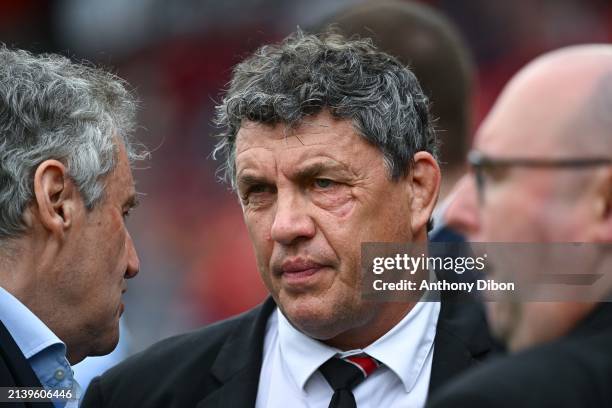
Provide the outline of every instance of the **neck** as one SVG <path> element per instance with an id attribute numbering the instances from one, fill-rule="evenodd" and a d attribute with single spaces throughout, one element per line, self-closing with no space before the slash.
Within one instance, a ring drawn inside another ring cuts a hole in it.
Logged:
<path id="1" fill-rule="evenodd" d="M 523 315 L 524 319 L 518 324 L 516 329 L 508 339 L 508 348 L 513 352 L 520 351 L 541 344 L 553 341 L 565 335 L 577 326 L 581 320 L 585 318 L 595 307 L 597 303 L 561 302 L 529 302 L 525 304 Z"/>
<path id="2" fill-rule="evenodd" d="M 15 297 L 35 315 L 59 338 L 67 345 L 67 357 L 70 363 L 73 364 L 83 359 L 86 355 L 78 350 L 74 350 L 72 339 L 76 333 L 72 333 L 67 329 L 65 311 L 57 306 L 61 303 L 61 295 L 47 286 L 48 282 L 56 280 L 56 268 L 58 249 L 52 245 L 45 245 L 29 236 L 15 240 L 6 246 L 3 242 L 0 252 L 0 285 Z"/>
<path id="3" fill-rule="evenodd" d="M 29 255 L 30 253 L 31 242 L 24 240 L 16 240 L 12 241 L 2 241 L 0 252 L 0 285 L 30 309 L 30 304 L 35 296 L 32 296 L 35 290 L 37 272 L 33 257 Z"/>

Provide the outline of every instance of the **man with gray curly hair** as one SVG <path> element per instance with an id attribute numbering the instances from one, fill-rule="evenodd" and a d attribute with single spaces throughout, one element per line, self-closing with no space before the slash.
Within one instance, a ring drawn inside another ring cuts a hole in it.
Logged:
<path id="1" fill-rule="evenodd" d="M 126 280 L 138 274 L 139 262 L 132 240 L 125 226 L 125 218 L 137 201 L 129 163 L 145 156 L 144 150 L 132 140 L 136 102 L 123 81 L 111 74 L 95 68 L 75 63 L 58 55 L 33 55 L 29 52 L 0 47 L 0 387 L 44 387 L 47 391 L 70 390 L 73 398 L 79 389 L 73 378 L 71 366 L 88 356 L 109 354 L 118 342 L 118 326 L 123 307 L 121 297 L 126 288 Z M 55 401 L 55 406 L 66 405 L 66 399 Z M 75 406 L 76 399 L 67 403 Z"/>
<path id="2" fill-rule="evenodd" d="M 256 256 L 259 272 L 271 295 L 264 304 L 243 315 L 193 333 L 169 339 L 115 367 L 91 384 L 82 406 L 196 407 L 326 407 L 423 406 L 428 391 L 487 354 L 490 348 L 482 315 L 472 320 L 468 304 L 442 305 L 438 302 L 375 302 L 362 299 L 361 242 L 426 242 L 428 224 L 438 193 L 441 172 L 435 158 L 437 148 L 429 117 L 427 101 L 414 75 L 394 58 L 377 50 L 370 41 L 348 40 L 336 34 L 307 35 L 299 31 L 277 45 L 264 46 L 235 67 L 229 88 L 217 110 L 217 122 L 221 129 L 214 155 L 222 161 L 221 176 L 236 190 Z M 139 378 L 138 384 L 128 383 L 128 378 Z"/>

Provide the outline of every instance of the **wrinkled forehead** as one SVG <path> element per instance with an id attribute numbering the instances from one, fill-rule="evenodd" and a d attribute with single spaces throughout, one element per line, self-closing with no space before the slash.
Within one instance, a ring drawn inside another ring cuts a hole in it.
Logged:
<path id="1" fill-rule="evenodd" d="M 252 149 L 262 148 L 275 151 L 317 146 L 342 147 L 348 148 L 355 143 L 357 138 L 362 138 L 356 134 L 351 121 L 322 116 L 315 119 L 306 119 L 297 126 L 290 126 L 284 123 L 266 124 L 248 121 L 244 121 L 237 134 L 236 143 L 236 157 Z"/>
<path id="2" fill-rule="evenodd" d="M 360 172 L 368 169 L 385 168 L 383 153 L 379 149 L 354 130 L 352 121 L 334 118 L 330 114 L 322 113 L 294 127 L 289 127 L 284 124 L 273 125 L 249 122 L 245 122 L 237 134 L 235 167 L 237 176 L 248 170 L 260 170 L 281 171 L 287 175 L 302 171 L 304 167 L 313 166 L 328 169 L 342 167 L 347 171 Z"/>

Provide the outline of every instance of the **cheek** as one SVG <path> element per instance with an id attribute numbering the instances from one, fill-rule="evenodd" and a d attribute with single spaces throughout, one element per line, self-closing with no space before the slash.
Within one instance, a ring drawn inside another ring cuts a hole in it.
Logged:
<path id="1" fill-rule="evenodd" d="M 593 224 L 592 212 L 593 204 L 592 200 L 576 200 L 572 197 L 561 196 L 550 200 L 545 205 L 541 215 L 542 228 L 546 228 L 549 240 L 553 241 L 572 242 L 581 242 L 589 240 L 589 232 L 590 228 Z"/>
<path id="2" fill-rule="evenodd" d="M 520 188 L 492 188 L 484 193 L 484 202 L 480 206 L 481 235 L 479 235 L 478 240 L 487 241 L 513 242 L 529 240 L 530 231 L 533 229 L 533 216 L 532 212 L 534 204 L 534 197 L 522 192 Z"/>
<path id="3" fill-rule="evenodd" d="M 351 188 L 345 185 L 340 185 L 330 189 L 329 191 L 317 192 L 311 192 L 311 199 L 313 204 L 322 209 L 339 218 L 345 218 L 349 216 L 355 206 L 355 199 L 352 193 Z"/>
<path id="4" fill-rule="evenodd" d="M 268 211 L 246 211 L 243 215 L 248 234 L 254 250 L 259 270 L 262 271 L 262 267 L 267 268 L 269 258 L 270 258 L 273 246 L 273 241 L 271 237 L 271 231 L 272 219 Z"/>
<path id="5" fill-rule="evenodd" d="M 115 223 L 115 227 L 110 236 L 115 237 L 114 241 L 114 246 L 113 251 L 116 255 L 118 260 L 120 259 L 123 260 L 127 255 L 127 232 L 122 218 Z"/>
<path id="6" fill-rule="evenodd" d="M 364 237 L 366 241 L 395 242 L 406 242 L 412 240 L 411 211 L 409 202 L 405 195 L 399 194 L 389 194 L 387 193 L 376 200 L 371 206 L 367 214 L 364 215 L 360 228 L 364 230 L 366 236 Z"/>
<path id="7" fill-rule="evenodd" d="M 107 276 L 109 281 L 112 282 L 111 289 L 115 294 L 115 285 L 118 280 L 122 282 L 125 274 L 128 256 L 128 234 L 124 222 L 123 217 L 119 216 L 109 220 L 107 225 L 103 225 L 98 234 L 97 241 L 99 245 L 95 250 L 100 255 L 99 264 L 104 267 L 107 271 L 100 271 L 102 276 Z"/>

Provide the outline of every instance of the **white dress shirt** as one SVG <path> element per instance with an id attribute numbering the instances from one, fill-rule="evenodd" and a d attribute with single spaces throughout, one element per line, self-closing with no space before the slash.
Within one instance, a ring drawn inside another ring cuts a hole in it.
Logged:
<path id="1" fill-rule="evenodd" d="M 272 313 L 267 323 L 262 365 L 256 403 L 256 408 L 327 408 L 334 392 L 317 368 L 334 355 L 343 357 L 364 352 L 383 364 L 363 382 L 352 390 L 359 408 L 374 408 L 388 407 L 415 408 L 424 406 L 428 392 L 437 322 L 440 310 L 440 302 L 419 302 L 399 323 L 383 336 L 362 350 L 341 351 L 309 337 L 293 327 L 279 309 Z"/>
<path id="2" fill-rule="evenodd" d="M 16 298 L 0 286 L 0 319 L 6 328 L 37 376 L 42 386 L 49 390 L 60 389 L 72 389 L 74 399 L 68 400 L 53 400 L 55 407 L 60 408 L 78 408 L 78 399 L 81 395 L 81 389 L 79 385 L 74 379 L 73 372 L 69 363 L 66 358 L 66 346 L 41 320 Z"/>

